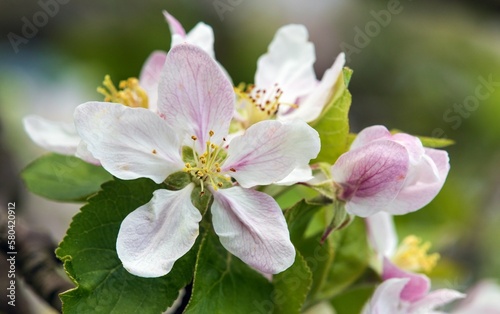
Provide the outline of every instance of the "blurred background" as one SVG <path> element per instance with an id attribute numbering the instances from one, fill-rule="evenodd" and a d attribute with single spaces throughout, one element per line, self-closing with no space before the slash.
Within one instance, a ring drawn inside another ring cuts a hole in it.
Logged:
<path id="1" fill-rule="evenodd" d="M 432 242 L 432 249 L 441 253 L 442 259 L 432 274 L 434 287 L 447 287 L 463 291 L 481 278 L 500 278 L 500 254 L 497 250 L 500 237 L 500 86 L 500 2 L 495 0 L 471 1 L 390 0 L 366 1 L 359 0 L 269 1 L 260 0 L 152 1 L 41 0 L 37 1 L 0 0 L 0 72 L 1 178 L 2 208 L 11 200 L 17 200 L 17 216 L 35 229 L 49 232 L 56 243 L 60 241 L 79 205 L 50 202 L 29 193 L 18 181 L 18 171 L 45 152 L 29 140 L 22 127 L 22 117 L 33 113 L 55 120 L 71 121 L 73 108 L 86 101 L 103 99 L 95 90 L 107 73 L 116 82 L 139 74 L 142 64 L 152 51 L 170 49 L 170 32 L 161 12 L 165 8 L 189 30 L 201 20 L 214 28 L 216 57 L 229 72 L 234 82 L 253 82 L 257 58 L 264 53 L 276 30 L 287 23 L 306 24 L 316 49 L 317 59 L 315 66 L 319 79 L 341 51 L 346 51 L 348 66 L 354 70 L 350 88 L 353 98 L 350 116 L 353 133 L 373 124 L 381 124 L 417 135 L 452 138 L 457 144 L 448 148 L 452 166 L 447 182 L 438 197 L 428 206 L 417 212 L 396 218 L 400 238 L 412 233 Z M 35 313 L 51 313 L 51 309 L 28 293 L 28 298 L 36 300 L 32 308 Z"/>

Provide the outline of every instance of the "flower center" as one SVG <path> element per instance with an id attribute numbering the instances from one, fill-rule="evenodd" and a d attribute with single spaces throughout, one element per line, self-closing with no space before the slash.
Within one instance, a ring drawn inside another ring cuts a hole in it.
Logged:
<path id="1" fill-rule="evenodd" d="M 260 121 L 269 119 L 275 116 L 281 105 L 287 105 L 296 108 L 297 104 L 290 104 L 281 102 L 280 99 L 284 91 L 275 83 L 272 88 L 268 89 L 262 88 L 256 89 L 254 84 L 246 85 L 242 82 L 239 86 L 234 88 L 236 94 L 238 98 L 243 114 L 247 119 L 247 125 L 245 127 L 249 126 Z"/>
<path id="2" fill-rule="evenodd" d="M 98 87 L 97 90 L 100 93 L 105 96 L 104 101 L 109 102 L 120 103 L 126 106 L 131 107 L 137 107 L 148 108 L 148 97 L 146 91 L 140 86 L 137 78 L 129 78 L 126 80 L 120 81 L 118 90 L 111 80 L 109 75 L 106 75 L 104 80 L 102 84 L 105 87 Z"/>
<path id="3" fill-rule="evenodd" d="M 195 143 L 198 139 L 196 136 L 192 135 L 193 145 L 193 160 L 189 162 L 186 162 L 183 171 L 191 174 L 194 179 L 198 180 L 201 186 L 201 193 L 204 194 L 204 185 L 207 183 L 211 185 L 215 191 L 231 182 L 231 178 L 228 174 L 221 171 L 221 165 L 226 157 L 226 153 L 223 147 L 224 139 L 222 143 L 218 145 L 212 142 L 211 139 L 215 132 L 211 131 L 209 133 L 209 139 L 206 143 L 205 152 L 202 154 L 198 154 L 195 148 Z M 235 172 L 234 168 L 229 171 Z"/>
<path id="4" fill-rule="evenodd" d="M 430 242 L 422 243 L 421 239 L 413 235 L 411 235 L 406 237 L 398 248 L 392 260 L 399 267 L 408 271 L 417 272 L 422 271 L 427 273 L 431 271 L 435 266 L 440 257 L 438 253 L 428 254 L 428 251 L 431 245 Z"/>

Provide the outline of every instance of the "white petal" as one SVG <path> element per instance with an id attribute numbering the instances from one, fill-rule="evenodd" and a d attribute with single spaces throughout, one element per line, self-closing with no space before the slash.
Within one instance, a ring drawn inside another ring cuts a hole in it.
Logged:
<path id="1" fill-rule="evenodd" d="M 148 96 L 149 109 L 155 112 L 157 108 L 158 94 L 158 86 L 160 79 L 162 70 L 165 63 L 166 57 L 166 53 L 162 51 L 154 51 L 148 58 L 142 68 L 139 78 L 139 83 L 141 87 L 145 90 Z"/>
<path id="2" fill-rule="evenodd" d="M 266 120 L 252 125 L 242 136 L 234 138 L 229 145 L 228 157 L 222 166 L 223 171 L 235 170 L 231 174 L 241 186 L 247 187 L 270 184 L 282 180 L 287 176 L 297 167 L 305 167 L 309 161 L 317 156 L 320 148 L 319 134 L 306 123 L 302 121 L 283 122 Z"/>
<path id="3" fill-rule="evenodd" d="M 87 162 L 88 163 L 93 164 L 99 166 L 101 165 L 100 161 L 96 159 L 88 149 L 87 144 L 83 141 L 81 141 L 77 148 L 77 151 L 75 155 L 79 158 Z"/>
<path id="4" fill-rule="evenodd" d="M 151 201 L 130 213 L 123 221 L 120 227 L 117 240 L 117 253 L 125 269 L 135 275 L 142 277 L 160 277 L 170 272 L 176 260 L 188 252 L 195 242 L 199 232 L 199 223 L 202 217 L 199 211 L 191 204 L 191 195 L 194 185 L 190 184 L 180 191 L 156 190 Z"/>
<path id="5" fill-rule="evenodd" d="M 342 72 L 345 62 L 345 56 L 342 52 L 336 59 L 332 67 L 325 72 L 321 81 L 312 91 L 309 95 L 305 96 L 304 100 L 299 102 L 299 106 L 297 109 L 288 111 L 286 114 L 279 115 L 281 119 L 299 119 L 309 123 L 319 117 L 324 108 L 331 99 L 335 91 L 333 89 L 338 79 L 342 77 Z"/>
<path id="6" fill-rule="evenodd" d="M 256 89 L 264 88 L 269 89 L 273 87 L 276 82 L 283 91 L 283 94 L 279 101 L 287 103 L 295 103 L 299 97 L 306 95 L 311 92 L 316 85 L 317 81 L 313 66 L 315 59 L 314 45 L 308 41 L 308 33 L 306 28 L 302 25 L 291 24 L 280 28 L 273 39 L 268 48 L 268 52 L 260 57 L 257 64 L 257 71 L 255 77 L 255 81 Z"/>
<path id="7" fill-rule="evenodd" d="M 383 139 L 391 139 L 391 134 L 386 127 L 379 125 L 375 125 L 366 128 L 359 132 L 355 139 L 350 146 L 350 151 L 360 147 L 368 144 L 376 140 Z"/>
<path id="8" fill-rule="evenodd" d="M 99 160 L 104 168 L 118 178 L 128 180 L 143 177 L 149 178 L 160 184 L 170 174 L 180 170 L 184 166 L 180 154 L 180 143 L 174 131 L 156 114 L 146 109 L 140 108 L 130 108 L 119 104 L 100 102 L 89 102 L 77 107 L 75 111 L 75 124 L 81 137 L 86 143 L 88 149 L 95 158 Z"/>
<path id="9" fill-rule="evenodd" d="M 397 278 L 386 280 L 378 286 L 369 302 L 365 307 L 362 314 L 405 314 L 407 313 L 401 310 L 401 301 L 399 296 L 401 292 L 409 280 L 410 279 L 404 278 L 402 279 Z"/>
<path id="10" fill-rule="evenodd" d="M 409 314 L 425 314 L 430 312 L 437 307 L 442 306 L 453 301 L 457 299 L 464 298 L 465 295 L 457 291 L 449 289 L 441 289 L 432 292 L 427 295 L 421 299 L 413 303 L 412 304 L 409 309 Z M 478 314 L 480 312 L 475 312 Z"/>
<path id="11" fill-rule="evenodd" d="M 280 185 L 289 186 L 299 182 L 308 182 L 308 181 L 313 179 L 314 177 L 312 175 L 312 171 L 309 165 L 303 165 L 295 168 L 288 176 L 281 180 L 277 182 L 275 182 L 275 184 Z"/>
<path id="12" fill-rule="evenodd" d="M 397 245 L 398 241 L 394 223 L 392 215 L 385 212 L 380 212 L 366 218 L 365 221 L 367 226 L 367 230 L 369 242 L 372 247 L 375 251 L 383 256 L 392 257 L 395 252 Z"/>
<path id="13" fill-rule="evenodd" d="M 198 152 L 203 153 L 211 130 L 216 134 L 209 140 L 217 144 L 221 143 L 223 138 L 227 135 L 231 119 L 233 115 L 235 97 L 232 85 L 227 79 L 214 60 L 201 49 L 193 45 L 183 44 L 175 47 L 169 52 L 165 65 L 165 70 L 159 85 L 159 93 L 158 112 L 165 116 L 166 122 L 177 132 L 184 133 L 183 140 L 187 139 L 194 135 L 198 138 L 197 143 Z"/>
<path id="14" fill-rule="evenodd" d="M 187 35 L 185 39 L 187 43 L 195 45 L 199 47 L 209 54 L 213 58 L 215 57 L 214 48 L 214 36 L 213 29 L 208 25 L 202 22 L 199 22 Z"/>
<path id="15" fill-rule="evenodd" d="M 25 130 L 32 140 L 38 145 L 46 149 L 46 150 L 66 155 L 74 155 L 81 140 L 76 131 L 73 123 L 57 122 L 51 121 L 38 116 L 33 115 L 24 118 L 23 123 Z"/>
<path id="16" fill-rule="evenodd" d="M 265 273 L 275 274 L 283 271 L 294 263 L 295 255 L 295 249 L 290 240 L 287 225 L 281 210 L 273 198 L 266 194 L 250 189 L 244 189 L 240 187 L 233 187 L 228 189 L 221 189 L 213 193 L 214 197 L 214 202 L 211 209 L 214 228 L 219 237 L 222 244 L 226 249 L 249 265 Z"/>

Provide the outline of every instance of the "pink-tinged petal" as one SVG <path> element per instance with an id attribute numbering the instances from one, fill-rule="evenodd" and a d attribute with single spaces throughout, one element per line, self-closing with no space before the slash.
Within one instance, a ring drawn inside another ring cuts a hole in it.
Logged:
<path id="1" fill-rule="evenodd" d="M 78 146 L 77 148 L 76 157 L 80 158 L 88 163 L 93 164 L 99 166 L 101 165 L 100 161 L 96 159 L 88 149 L 87 144 L 83 141 L 81 141 Z"/>
<path id="2" fill-rule="evenodd" d="M 141 87 L 145 90 L 148 96 L 149 109 L 155 112 L 157 108 L 158 94 L 158 86 L 160 79 L 163 67 L 165 63 L 166 57 L 166 53 L 162 51 L 154 51 L 148 58 L 142 68 L 139 78 L 139 83 Z"/>
<path id="3" fill-rule="evenodd" d="M 169 26 L 172 35 L 176 34 L 185 37 L 186 35 L 185 31 L 180 22 L 166 11 L 167 10 L 163 10 L 163 14 Z"/>
<path id="4" fill-rule="evenodd" d="M 252 125 L 242 136 L 234 138 L 229 145 L 228 156 L 222 167 L 222 171 L 232 171 L 231 174 L 242 187 L 249 187 L 270 184 L 281 180 L 288 176 L 296 167 L 302 167 L 308 165 L 309 161 L 317 156 L 320 148 L 320 142 L 318 133 L 306 123 L 302 121 L 284 122 L 267 120 Z"/>
<path id="5" fill-rule="evenodd" d="M 283 271 L 294 263 L 295 255 L 295 249 L 290 240 L 287 225 L 281 210 L 273 198 L 266 194 L 250 189 L 245 189 L 237 186 L 226 189 L 221 189 L 213 193 L 214 201 L 211 209 L 214 229 L 220 239 L 222 245 L 230 252 L 251 266 L 265 273 L 275 274 Z"/>
<path id="6" fill-rule="evenodd" d="M 446 151 L 426 148 L 425 153 L 422 157 L 419 163 L 411 166 L 405 183 L 395 200 L 385 210 L 394 214 L 403 214 L 417 210 L 423 207 L 433 200 L 443 186 L 450 168 L 448 155 Z"/>
<path id="7" fill-rule="evenodd" d="M 393 140 L 403 145 L 408 151 L 410 158 L 410 162 L 413 164 L 419 163 L 421 159 L 425 152 L 423 146 L 421 142 L 417 137 L 404 133 L 399 133 L 392 135 L 392 140 Z"/>
<path id="8" fill-rule="evenodd" d="M 378 125 L 368 127 L 359 132 L 355 139 L 350 146 L 350 151 L 368 144 L 376 140 L 383 139 L 389 139 L 392 137 L 390 132 L 384 126 Z"/>
<path id="9" fill-rule="evenodd" d="M 186 36 L 186 41 L 187 43 L 195 45 L 199 47 L 207 53 L 213 58 L 215 57 L 214 48 L 214 36 L 213 29 L 208 25 L 200 21 Z"/>
<path id="10" fill-rule="evenodd" d="M 409 281 L 407 278 L 393 278 L 385 281 L 378 286 L 368 304 L 364 308 L 362 314 L 405 314 L 407 313 L 403 310 L 403 306 L 399 297 L 403 289 Z"/>
<path id="11" fill-rule="evenodd" d="M 421 299 L 417 301 L 412 303 L 409 309 L 408 313 L 411 314 L 429 313 L 436 308 L 447 304 L 461 298 L 465 298 L 464 294 L 454 290 L 448 289 L 441 289 L 432 292 L 427 295 Z M 486 314 L 486 312 L 474 312 L 480 314 Z"/>
<path id="12" fill-rule="evenodd" d="M 288 186 L 295 184 L 299 182 L 308 182 L 308 181 L 313 179 L 312 171 L 309 165 L 303 165 L 297 167 L 293 169 L 291 173 L 283 179 L 274 183 L 275 184 L 279 185 Z"/>
<path id="13" fill-rule="evenodd" d="M 479 313 L 484 314 L 500 314 L 500 287 L 494 281 L 484 280 L 476 285 L 467 292 L 467 297 L 462 301 L 458 305 L 453 312 L 453 314 L 475 314 Z"/>
<path id="14" fill-rule="evenodd" d="M 331 169 L 332 177 L 335 182 L 341 185 L 343 189 L 339 197 L 347 202 L 346 207 L 347 212 L 362 217 L 367 217 L 381 211 L 385 210 L 387 205 L 397 196 L 405 181 L 409 166 L 409 158 L 406 149 L 401 145 L 395 142 L 388 140 L 379 140 L 343 154 L 338 159 Z"/>
<path id="15" fill-rule="evenodd" d="M 164 74 L 160 80 L 158 110 L 160 114 L 164 115 L 167 123 L 179 134 L 184 133 L 183 140 L 189 140 L 192 135 L 197 137 L 197 149 L 199 153 L 204 153 L 206 143 L 209 139 L 209 132 L 213 130 L 214 136 L 209 140 L 219 145 L 228 132 L 230 122 L 233 114 L 235 97 L 232 85 L 225 76 L 213 59 L 201 49 L 192 45 L 184 44 L 172 48 L 167 57 Z"/>
<path id="16" fill-rule="evenodd" d="M 291 24 L 280 28 L 270 44 L 267 53 L 261 56 L 258 60 L 255 81 L 256 88 L 271 89 L 275 83 L 282 89 L 283 94 L 279 101 L 286 103 L 295 103 L 299 97 L 309 94 L 317 84 L 317 81 L 313 66 L 315 59 L 314 45 L 308 41 L 308 33 L 306 28 L 302 25 Z"/>
<path id="17" fill-rule="evenodd" d="M 36 144 L 49 151 L 50 151 L 65 155 L 73 155 L 76 153 L 77 147 L 80 142 L 80 137 L 76 131 L 73 123 L 57 122 L 48 120 L 41 117 L 32 115 L 24 118 L 23 121 L 24 128 L 28 135 Z"/>
<path id="18" fill-rule="evenodd" d="M 407 272 L 399 268 L 395 265 L 388 259 L 384 258 L 383 266 L 382 279 L 387 280 L 393 278 L 405 278 L 409 279 L 408 283 L 405 286 L 400 295 L 401 299 L 406 301 L 413 302 L 418 300 L 425 296 L 429 292 L 430 288 L 430 279 L 425 275 Z"/>
<path id="19" fill-rule="evenodd" d="M 342 78 L 341 74 L 345 63 L 345 54 L 341 53 L 336 59 L 332 67 L 326 70 L 320 83 L 313 89 L 311 93 L 304 98 L 304 100 L 299 102 L 299 106 L 297 109 L 288 111 L 286 114 L 279 115 L 279 118 L 287 120 L 294 119 L 298 119 L 307 122 L 314 121 L 320 115 L 324 108 L 330 100 L 334 92 L 333 89 L 339 77 Z"/>
<path id="20" fill-rule="evenodd" d="M 174 131 L 156 114 L 146 109 L 140 108 L 131 108 L 118 104 L 102 102 L 89 102 L 77 107 L 75 111 L 75 125 L 83 141 L 85 141 L 88 149 L 96 159 L 98 159 L 106 170 L 118 178 L 126 180 L 144 177 L 149 178 L 158 183 L 162 182 L 172 173 L 181 170 L 184 166 L 180 153 L 180 143 Z"/>
<path id="21" fill-rule="evenodd" d="M 190 184 L 180 191 L 156 190 L 151 201 L 130 213 L 123 221 L 118 234 L 116 247 L 118 256 L 122 262 L 125 269 L 135 275 L 142 277 L 160 277 L 170 272 L 176 260 L 188 252 L 195 242 L 199 232 L 199 224 L 203 215 L 191 204 L 191 195 L 194 185 Z"/>
<path id="22" fill-rule="evenodd" d="M 394 255 L 397 245 L 398 241 L 394 223 L 392 215 L 385 212 L 379 212 L 365 219 L 367 230 L 369 242 L 371 246 L 375 251 L 383 256 L 389 257 Z"/>

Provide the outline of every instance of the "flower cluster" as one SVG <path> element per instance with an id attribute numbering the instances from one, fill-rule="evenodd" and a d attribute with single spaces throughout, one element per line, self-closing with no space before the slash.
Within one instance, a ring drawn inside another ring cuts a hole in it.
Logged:
<path id="1" fill-rule="evenodd" d="M 311 187 L 322 194 L 320 198 L 327 209 L 332 204 L 343 213 L 326 226 L 323 240 L 334 229 L 348 228 L 353 216 L 364 217 L 369 241 L 373 251 L 372 268 L 379 273 L 382 282 L 364 308 L 364 313 L 421 313 L 464 296 L 455 290 L 441 289 L 430 293 L 430 278 L 417 272 L 429 272 L 437 262 L 439 254 L 428 254 L 429 244 L 414 236 L 407 237 L 398 248 L 392 216 L 410 213 L 428 205 L 441 189 L 450 169 L 448 154 L 443 150 L 424 147 L 419 138 L 405 133 L 393 133 L 383 126 L 372 126 L 360 131 L 350 145 L 336 160 L 316 160 L 319 152 L 330 148 L 321 146 L 321 138 L 340 131 L 317 132 L 316 125 L 329 114 L 327 108 L 338 99 L 339 89 L 346 88 L 344 71 L 345 56 L 341 53 L 319 81 L 314 71 L 315 50 L 303 25 L 287 25 L 278 30 L 266 53 L 258 59 L 254 83 L 234 86 L 227 71 L 215 60 L 213 31 L 210 26 L 200 23 L 188 33 L 172 15 L 163 12 L 172 32 L 171 49 L 167 52 L 155 51 L 147 59 L 139 76 L 122 81 L 116 87 L 108 75 L 97 92 L 104 94 L 104 101 L 91 101 L 76 107 L 73 123 L 52 122 L 41 117 L 29 116 L 24 121 L 26 131 L 37 144 L 56 153 L 76 156 L 105 170 L 121 180 L 150 179 L 159 185 L 150 200 L 127 215 L 121 223 L 116 242 L 116 253 L 124 268 L 132 274 L 142 277 L 159 277 L 170 273 L 177 261 L 192 249 L 199 236 L 202 220 L 213 230 L 226 250 L 261 273 L 276 274 L 285 271 L 296 261 L 296 243 L 292 243 L 289 227 L 277 200 L 264 189 L 269 185 L 285 185 L 283 192 L 299 184 Z M 181 187 L 173 188 L 167 184 L 174 175 L 185 178 Z M 208 211 L 195 206 L 199 200 L 206 197 L 210 199 Z"/>

